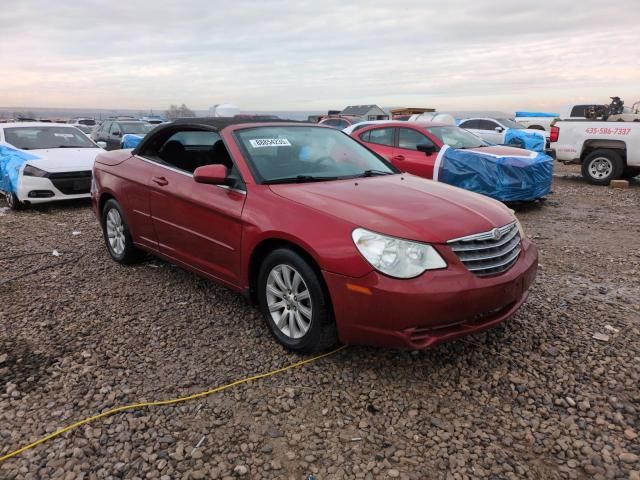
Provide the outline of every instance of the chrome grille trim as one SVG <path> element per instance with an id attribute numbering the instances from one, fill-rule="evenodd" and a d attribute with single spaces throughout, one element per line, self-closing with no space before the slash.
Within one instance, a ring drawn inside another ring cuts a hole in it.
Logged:
<path id="1" fill-rule="evenodd" d="M 467 269 L 477 276 L 487 276 L 502 273 L 510 268 L 516 261 L 521 251 L 520 244 L 521 240 L 517 226 L 515 222 L 497 229 L 500 233 L 500 238 L 496 241 L 493 230 L 448 241 L 447 243 Z"/>

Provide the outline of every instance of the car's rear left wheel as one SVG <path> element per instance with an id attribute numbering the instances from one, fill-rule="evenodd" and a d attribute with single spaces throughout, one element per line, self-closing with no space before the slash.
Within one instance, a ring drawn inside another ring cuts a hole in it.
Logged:
<path id="1" fill-rule="evenodd" d="M 301 255 L 287 248 L 273 250 L 265 259 L 261 266 L 258 279 L 258 303 L 265 319 L 275 337 L 288 349 L 302 353 L 311 353 L 325 350 L 337 343 L 337 334 L 329 297 L 319 275 Z"/>
<path id="2" fill-rule="evenodd" d="M 143 258 L 143 254 L 133 243 L 130 230 L 121 207 L 115 199 L 109 199 L 105 204 L 102 213 L 102 217 L 103 233 L 108 252 L 113 259 L 119 263 L 124 264 L 130 264 L 138 262 Z"/>

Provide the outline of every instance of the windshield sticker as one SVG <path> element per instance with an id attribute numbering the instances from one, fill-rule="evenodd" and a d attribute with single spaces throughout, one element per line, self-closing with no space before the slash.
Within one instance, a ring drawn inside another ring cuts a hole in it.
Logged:
<path id="1" fill-rule="evenodd" d="M 69 138 L 74 138 L 74 135 L 70 133 L 54 133 L 55 138 L 56 137 Z"/>
<path id="2" fill-rule="evenodd" d="M 249 140 L 249 141 L 253 148 L 257 148 L 277 146 L 291 146 L 291 143 L 285 138 L 266 138 L 262 139 L 253 139 Z"/>

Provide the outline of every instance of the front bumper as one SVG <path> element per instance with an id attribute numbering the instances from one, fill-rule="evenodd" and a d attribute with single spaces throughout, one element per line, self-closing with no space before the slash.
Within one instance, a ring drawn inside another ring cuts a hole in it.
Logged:
<path id="1" fill-rule="evenodd" d="M 537 248 L 528 240 L 523 240 L 521 253 L 515 264 L 504 273 L 491 277 L 478 277 L 469 272 L 448 248 L 438 249 L 450 266 L 446 269 L 427 272 L 415 279 L 403 280 L 391 278 L 374 271 L 361 278 L 352 278 L 324 271 L 323 275 L 330 291 L 340 340 L 348 344 L 363 344 L 399 348 L 421 349 L 431 347 L 448 340 L 490 328 L 511 317 L 526 299 L 529 288 L 535 280 L 538 260 Z"/>
<path id="2" fill-rule="evenodd" d="M 33 204 L 64 200 L 68 200 L 84 198 L 89 198 L 90 194 L 89 189 L 91 178 L 86 176 L 86 172 L 71 172 L 68 174 L 48 174 L 52 177 L 35 177 L 21 174 L 16 194 L 19 200 L 24 203 Z"/>

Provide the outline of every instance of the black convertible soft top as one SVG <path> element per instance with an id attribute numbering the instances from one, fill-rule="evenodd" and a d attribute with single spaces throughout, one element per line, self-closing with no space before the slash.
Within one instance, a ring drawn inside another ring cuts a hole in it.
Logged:
<path id="1" fill-rule="evenodd" d="M 261 123 L 289 123 L 312 124 L 308 122 L 283 119 L 276 119 L 270 116 L 260 116 L 244 117 L 189 117 L 177 119 L 169 123 L 159 125 L 146 135 L 133 151 L 134 154 L 137 154 L 145 149 L 149 145 L 153 143 L 157 144 L 156 147 L 160 147 L 161 138 L 165 138 L 169 135 L 184 128 L 201 129 L 205 126 L 207 130 L 215 130 L 219 131 L 231 125 Z"/>
<path id="2" fill-rule="evenodd" d="M 252 117 L 190 117 L 177 119 L 170 123 L 174 125 L 187 124 L 197 124 L 211 126 L 219 130 L 231 125 L 254 123 L 310 123 L 284 119 L 276 119 L 270 116 L 254 116 Z"/>

